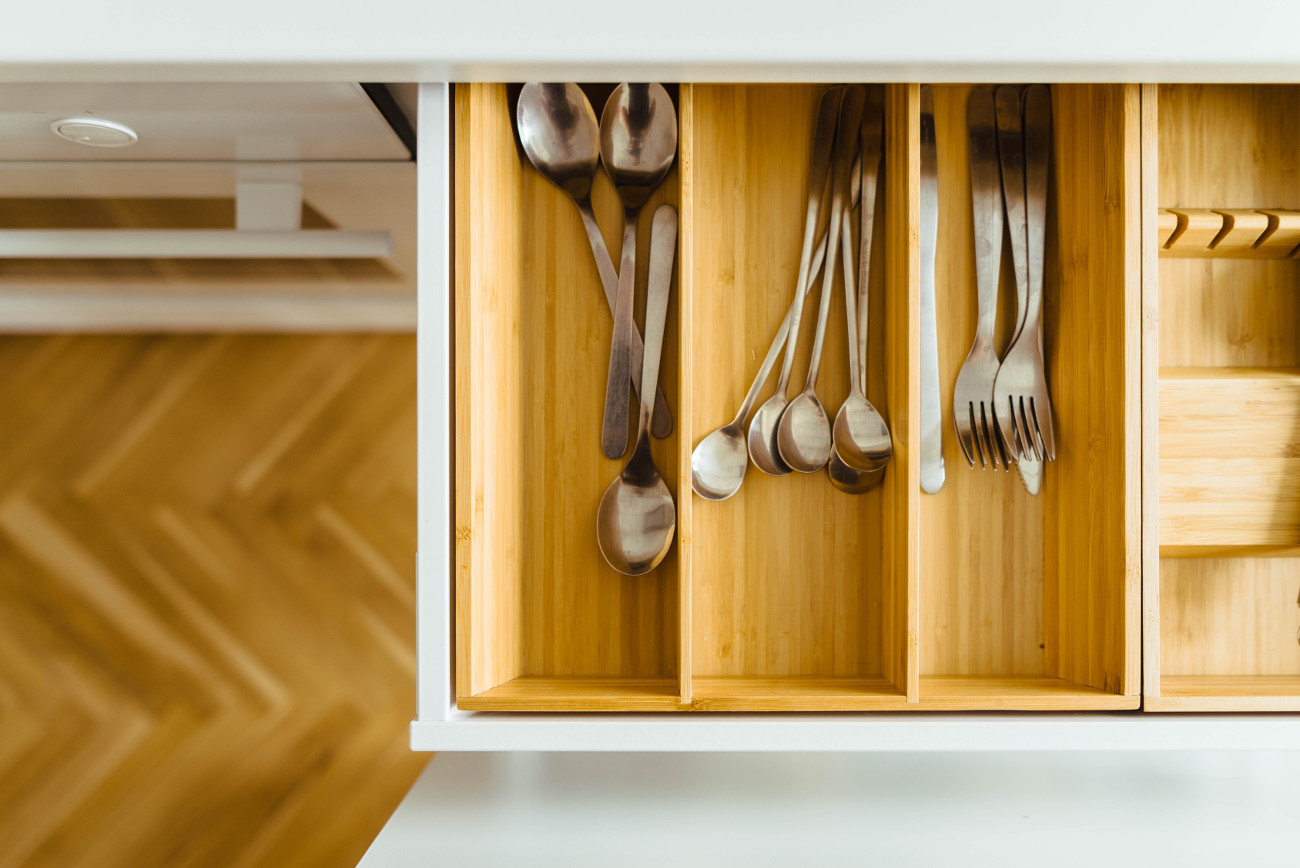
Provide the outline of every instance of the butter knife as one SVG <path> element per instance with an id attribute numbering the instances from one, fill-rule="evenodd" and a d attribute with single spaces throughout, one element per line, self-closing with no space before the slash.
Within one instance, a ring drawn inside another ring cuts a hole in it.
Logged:
<path id="1" fill-rule="evenodd" d="M 938 213 L 937 149 L 932 90 L 927 85 L 920 88 L 920 326 L 919 344 L 920 356 L 920 467 L 922 492 L 935 495 L 942 487 L 946 479 L 942 448 L 942 435 L 935 294 L 935 281 Z"/>

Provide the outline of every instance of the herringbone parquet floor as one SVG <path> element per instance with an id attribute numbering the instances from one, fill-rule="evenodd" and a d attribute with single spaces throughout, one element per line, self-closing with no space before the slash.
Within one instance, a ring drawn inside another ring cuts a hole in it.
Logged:
<path id="1" fill-rule="evenodd" d="M 428 758 L 407 750 L 406 727 L 414 711 L 415 350 L 413 337 L 343 336 L 0 337 L 0 866 L 130 866 L 353 866 Z"/>

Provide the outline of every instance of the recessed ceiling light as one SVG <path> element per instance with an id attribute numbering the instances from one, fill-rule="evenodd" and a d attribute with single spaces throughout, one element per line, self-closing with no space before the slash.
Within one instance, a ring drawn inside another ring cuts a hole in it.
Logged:
<path id="1" fill-rule="evenodd" d="M 128 146 L 135 143 L 138 139 L 136 132 L 126 125 L 96 118 L 65 118 L 51 123 L 51 129 L 56 135 L 73 143 L 97 147 L 115 148 Z"/>

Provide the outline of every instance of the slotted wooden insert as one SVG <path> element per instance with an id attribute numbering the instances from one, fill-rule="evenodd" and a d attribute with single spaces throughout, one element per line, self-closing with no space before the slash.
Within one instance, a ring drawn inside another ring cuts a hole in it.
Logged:
<path id="1" fill-rule="evenodd" d="M 1015 474 L 967 468 L 950 420 L 953 384 L 973 338 L 976 308 L 966 112 L 970 86 L 934 88 L 939 157 L 940 224 L 936 282 L 946 481 L 940 494 L 921 497 L 920 614 L 920 704 L 937 708 L 1132 708 L 1138 705 L 1139 385 L 1139 267 L 1138 90 L 1133 85 L 1053 86 L 1054 154 L 1046 275 L 1046 350 L 1056 423 L 1058 460 L 1047 466 L 1043 494 L 1030 497 Z M 1005 347 L 1015 309 L 1009 244 L 1004 242 L 1000 348 Z"/>
<path id="2" fill-rule="evenodd" d="M 1159 253 L 1161 257 L 1293 259 L 1300 244 L 1300 212 L 1272 209 L 1199 209 L 1175 208 L 1161 210 L 1162 239 Z"/>
<path id="3" fill-rule="evenodd" d="M 600 426 L 612 322 L 577 210 L 564 194 L 535 172 L 515 144 L 511 88 L 497 84 L 469 84 L 456 86 L 455 273 L 456 363 L 456 621 L 458 705 L 465 709 L 574 710 L 644 709 L 664 699 L 677 704 L 677 690 L 663 691 L 678 675 L 678 563 L 675 549 L 655 572 L 636 579 L 609 570 L 599 551 L 595 534 L 598 499 L 624 463 L 605 459 L 600 450 Z M 679 408 L 678 286 L 670 303 L 660 383 L 672 407 Z M 615 191 L 602 173 L 592 197 L 614 262 L 619 262 L 622 214 Z M 679 414 L 673 436 L 652 446 L 655 463 L 671 486 L 678 478 Z M 676 167 L 645 208 L 680 199 L 679 171 Z M 648 250 L 648 220 L 641 223 L 640 250 Z M 603 105 L 603 93 L 593 89 L 594 105 Z"/>
<path id="4" fill-rule="evenodd" d="M 908 626 L 905 522 L 891 513 L 905 499 L 897 459 L 880 488 L 858 497 L 832 489 L 824 473 L 770 478 L 751 466 L 739 494 L 724 502 L 693 501 L 691 534 L 692 702 L 701 710 L 843 710 L 901 706 L 907 701 Z M 691 281 L 692 390 L 689 402 L 692 444 L 732 418 L 791 301 L 799 263 L 814 120 L 823 86 L 693 86 L 693 273 Z M 886 206 L 884 195 L 876 206 L 868 396 L 890 421 L 906 415 L 906 388 L 886 389 L 884 377 L 907 370 L 906 281 L 897 284 L 902 300 L 884 289 Z M 832 417 L 849 391 L 843 293 L 838 262 L 818 395 Z M 811 288 L 791 387 L 797 391 L 806 373 L 821 286 L 820 278 Z M 907 187 L 906 137 L 891 139 L 899 158 L 891 160 L 885 184 Z M 890 119 L 905 117 L 910 104 L 905 88 L 890 88 Z M 772 393 L 775 374 L 759 401 Z"/>
<path id="5" fill-rule="evenodd" d="M 1157 711 L 1235 711 L 1300 710 L 1300 560 L 1300 318 L 1300 262 L 1267 257 L 1288 256 L 1299 242 L 1293 215 L 1300 206 L 1300 169 L 1296 154 L 1300 123 L 1300 88 L 1293 86 L 1162 85 L 1143 96 L 1149 134 L 1143 148 L 1155 153 L 1159 189 L 1147 202 L 1176 212 L 1244 206 L 1265 216 L 1269 226 L 1255 247 L 1256 259 L 1160 257 L 1150 276 L 1159 282 L 1146 292 L 1155 305 L 1147 327 L 1158 328 L 1157 351 L 1143 361 L 1156 375 L 1146 400 L 1156 402 L 1158 460 L 1148 459 L 1146 484 L 1159 489 L 1158 514 L 1148 506 L 1146 534 L 1158 535 L 1159 559 L 1145 563 L 1147 668 L 1145 709 Z M 1145 254 L 1154 257 L 1160 240 L 1150 238 Z"/>

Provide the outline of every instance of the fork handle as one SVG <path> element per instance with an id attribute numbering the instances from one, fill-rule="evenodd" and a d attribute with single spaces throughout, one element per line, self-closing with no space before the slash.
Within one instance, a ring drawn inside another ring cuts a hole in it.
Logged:
<path id="1" fill-rule="evenodd" d="M 997 312 L 998 288 L 1003 230 L 1003 216 L 998 155 L 998 135 L 995 103 L 991 91 L 978 89 L 971 93 L 968 104 L 968 117 L 976 272 L 978 317 L 975 341 L 992 347 Z"/>
<path id="2" fill-rule="evenodd" d="M 1009 347 L 1015 344 L 1024 325 L 1028 300 L 1028 251 L 1023 128 L 1021 110 L 1021 88 L 1015 85 L 1001 85 L 996 92 L 996 121 L 998 129 L 998 147 L 1007 227 L 1009 232 L 1017 299 L 1016 325 Z"/>
<path id="3" fill-rule="evenodd" d="M 1041 320 L 1044 279 L 1046 208 L 1051 142 L 1051 114 L 1050 93 L 1046 85 L 1033 85 L 1026 90 L 1024 104 L 1024 128 L 1027 232 L 1028 295 L 1024 328 L 1033 328 L 1041 342 Z"/>

